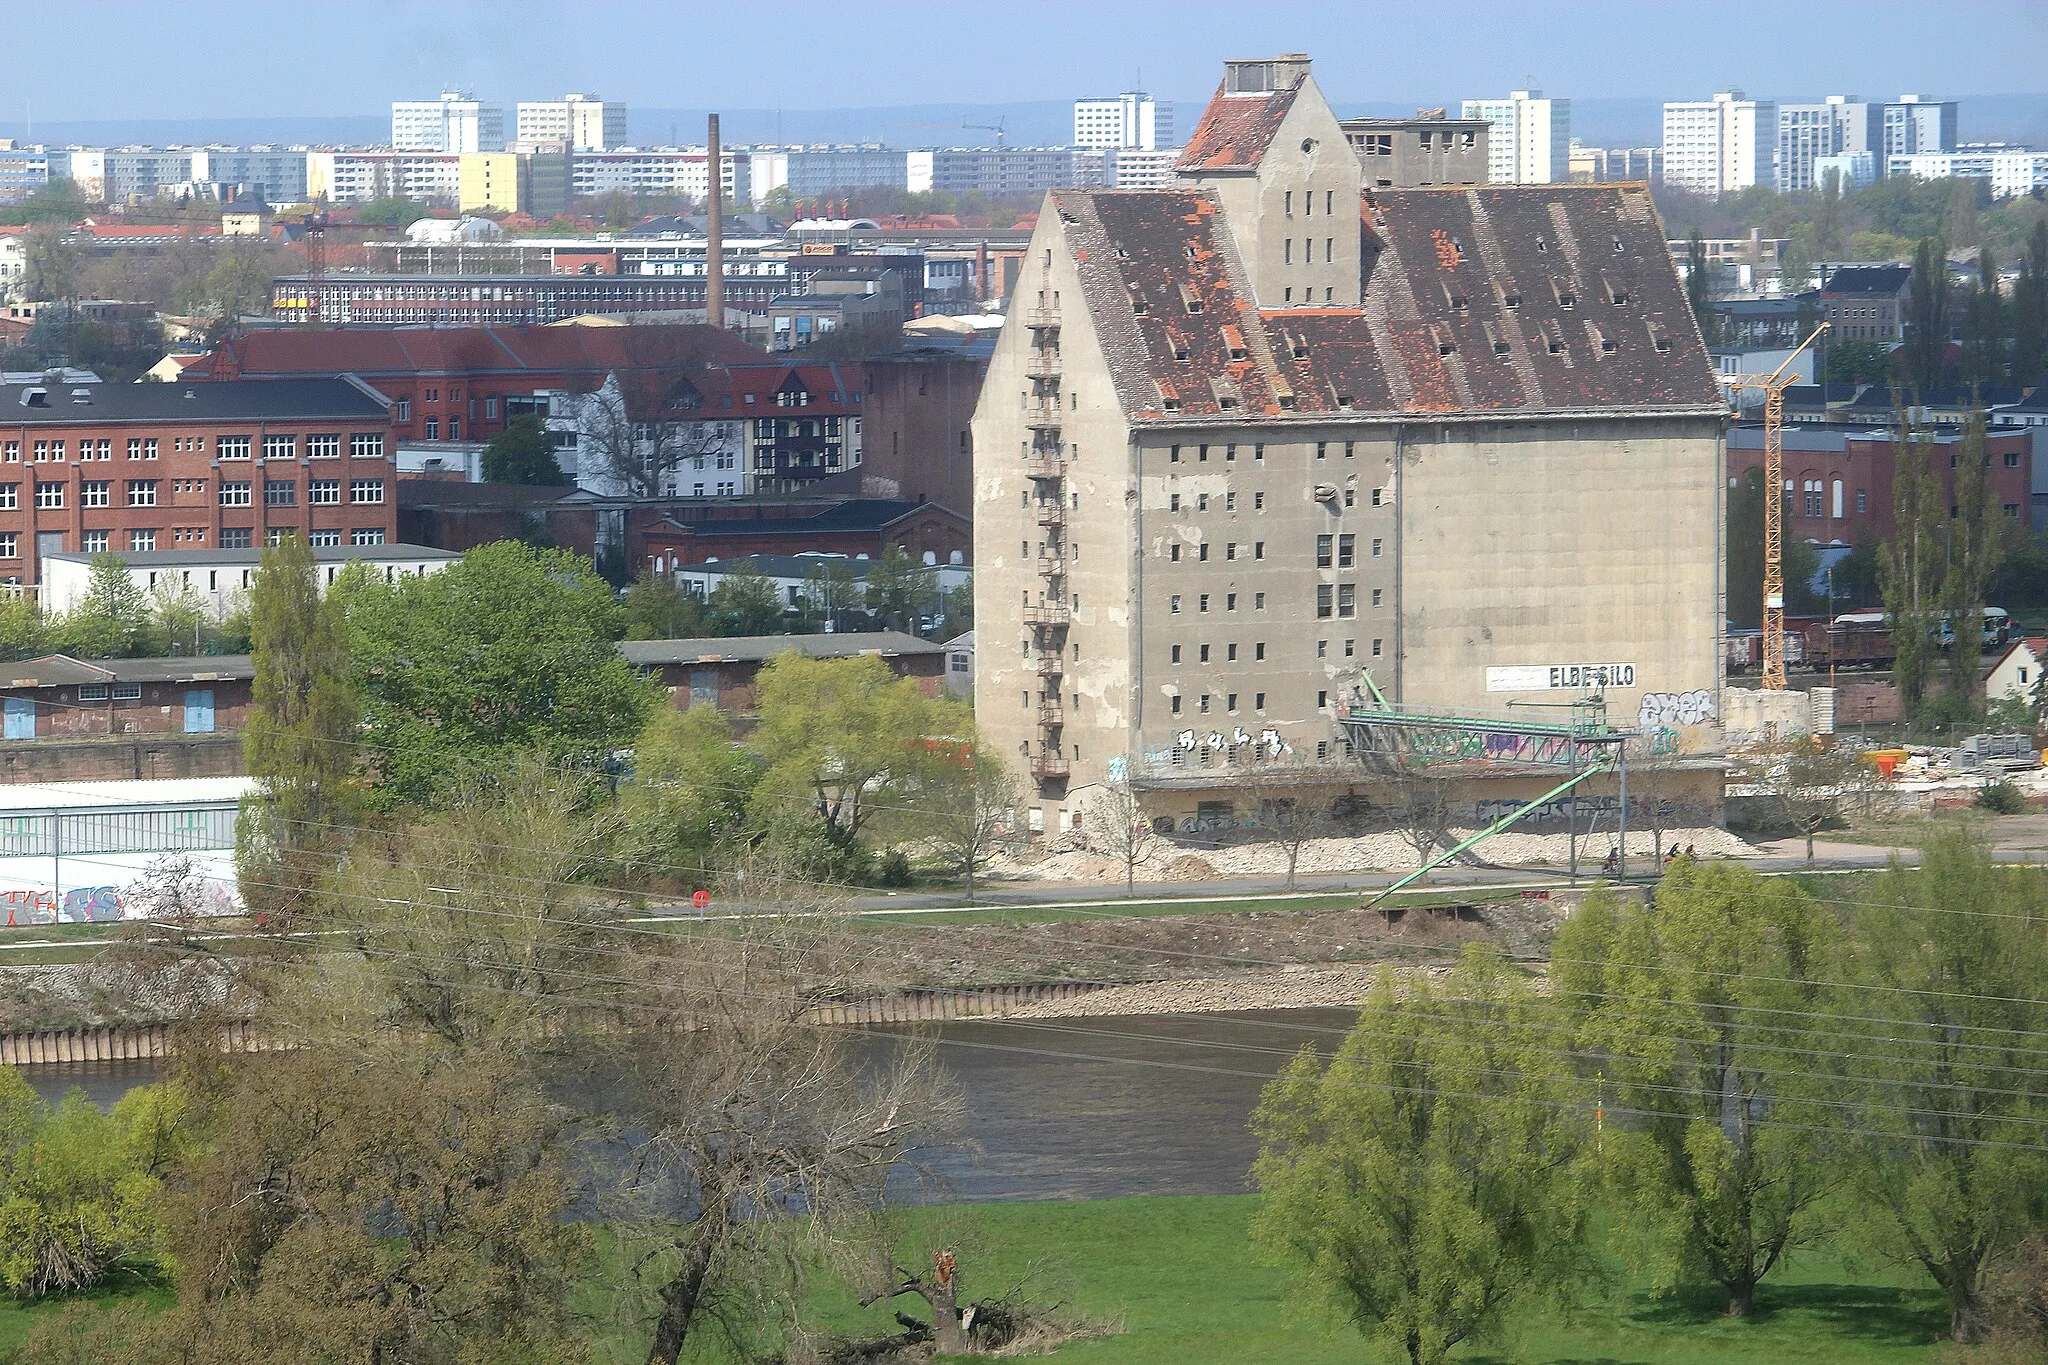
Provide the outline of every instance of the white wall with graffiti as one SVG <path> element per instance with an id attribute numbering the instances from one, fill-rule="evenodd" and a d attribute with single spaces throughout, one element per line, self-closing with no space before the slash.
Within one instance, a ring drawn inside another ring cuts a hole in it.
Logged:
<path id="1" fill-rule="evenodd" d="M 0 927 L 105 922 L 168 915 L 232 914 L 241 911 L 234 875 L 234 834 L 239 801 L 253 785 L 245 778 L 22 785 L 0 787 Z"/>

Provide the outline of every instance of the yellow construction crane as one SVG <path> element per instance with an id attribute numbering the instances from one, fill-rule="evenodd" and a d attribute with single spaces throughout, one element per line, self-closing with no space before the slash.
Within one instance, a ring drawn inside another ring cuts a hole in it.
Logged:
<path id="1" fill-rule="evenodd" d="M 1722 382 L 1732 391 L 1757 387 L 1765 391 L 1764 548 L 1762 690 L 1779 691 L 1787 687 L 1784 657 L 1784 594 L 1782 540 L 1783 485 L 1783 392 L 1796 380 L 1784 377 L 1796 358 L 1830 327 L 1824 321 L 1769 375 L 1722 376 Z"/>

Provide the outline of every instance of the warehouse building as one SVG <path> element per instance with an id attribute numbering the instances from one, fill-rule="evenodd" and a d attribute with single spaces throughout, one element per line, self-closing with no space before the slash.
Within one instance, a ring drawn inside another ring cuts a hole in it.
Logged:
<path id="1" fill-rule="evenodd" d="M 1031 827 L 1069 828 L 1102 784 L 1128 778 L 1161 820 L 1214 808 L 1267 760 L 1321 765 L 1338 793 L 1370 774 L 1349 756 L 1346 705 L 1359 694 L 1474 713 L 1577 700 L 1594 681 L 1616 723 L 1646 722 L 1674 752 L 1718 748 L 1723 403 L 1644 186 L 1552 185 L 1366 190 L 1351 146 L 1300 57 L 1231 63 L 1166 192 L 1053 191 L 1045 202 L 972 425 L 976 468 L 976 703 L 981 733 L 1029 775 Z M 1495 796 L 1541 792 L 1527 773 Z"/>

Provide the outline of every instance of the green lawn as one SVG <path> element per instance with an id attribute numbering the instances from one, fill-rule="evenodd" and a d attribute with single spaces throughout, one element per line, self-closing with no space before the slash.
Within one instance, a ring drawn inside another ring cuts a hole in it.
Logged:
<path id="1" fill-rule="evenodd" d="M 1040 1300 L 1064 1303 L 1098 1320 L 1123 1319 L 1122 1335 L 1068 1345 L 1055 1358 L 1070 1365 L 1348 1365 L 1376 1358 L 1357 1331 L 1291 1316 L 1285 1304 L 1286 1275 L 1250 1259 L 1247 1228 L 1256 1197 L 1236 1196 L 950 1206 L 899 1214 L 898 1259 L 921 1262 L 940 1244 L 957 1251 L 965 1298 L 997 1296 L 1028 1275 Z M 1745 1365 L 1755 1362 L 1931 1363 L 1946 1317 L 1934 1292 L 1912 1276 L 1868 1271 L 1853 1275 L 1832 1259 L 1814 1256 L 1765 1283 L 1755 1319 L 1731 1323 L 1711 1293 L 1657 1300 L 1622 1284 L 1592 1293 L 1569 1322 L 1545 1312 L 1521 1322 L 1514 1352 L 1467 1352 L 1459 1359 L 1503 1365 L 1512 1358 L 1533 1365 Z M 911 1298 L 862 1310 L 848 1293 L 827 1284 L 814 1293 L 809 1315 L 819 1326 L 853 1335 L 892 1334 L 896 1308 L 923 1316 L 923 1301 Z M 24 1306 L 0 1298 L 0 1357 L 21 1341 L 34 1319 L 61 1309 L 61 1302 Z M 645 1335 L 597 1328 L 601 1359 L 626 1362 L 644 1358 Z M 130 1278 L 97 1298 L 142 1296 L 161 1308 L 169 1294 L 154 1283 Z M 596 1323 L 610 1317 L 603 1305 L 585 1302 Z M 690 1357 L 705 1363 L 721 1357 L 709 1348 Z"/>
<path id="2" fill-rule="evenodd" d="M 156 1279 L 130 1274 L 121 1274 L 97 1290 L 67 1298 L 55 1298 L 25 1303 L 0 1293 L 0 1361 L 20 1345 L 36 1322 L 47 1316 L 54 1316 L 70 1304 L 81 1301 L 107 1305 L 137 1297 L 157 1310 L 169 1306 L 173 1297 L 168 1287 Z"/>
<path id="3" fill-rule="evenodd" d="M 931 1247 L 931 1229 L 959 1248 L 967 1295 L 997 1295 L 1042 1261 L 1050 1294 L 1098 1317 L 1124 1316 L 1124 1335 L 1071 1345 L 1057 1354 L 1061 1362 L 1137 1365 L 1347 1364 L 1373 1358 L 1357 1331 L 1292 1318 L 1285 1307 L 1285 1275 L 1251 1260 L 1246 1233 L 1254 1196 L 985 1205 L 904 1214 L 903 1255 Z M 1597 1295 L 1570 1323 L 1546 1314 L 1521 1324 L 1520 1359 L 1566 1365 L 1649 1363 L 1857 1362 L 1932 1361 L 1934 1337 L 1947 1323 L 1936 1294 L 1909 1277 L 1869 1273 L 1853 1277 L 1832 1261 L 1813 1256 L 1765 1284 L 1754 1320 L 1730 1323 L 1711 1296 L 1655 1300 L 1621 1286 Z M 844 1294 L 820 1293 L 817 1305 L 822 1322 L 837 1329 L 877 1335 L 893 1330 L 888 1306 L 862 1311 Z M 1461 1359 L 1512 1359 L 1472 1351 Z M 898 1303 L 921 1315 L 922 1300 Z"/>

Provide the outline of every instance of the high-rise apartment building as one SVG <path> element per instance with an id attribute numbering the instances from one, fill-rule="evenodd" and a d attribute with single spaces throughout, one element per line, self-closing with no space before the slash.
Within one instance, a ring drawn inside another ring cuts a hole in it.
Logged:
<path id="1" fill-rule="evenodd" d="M 503 107 L 478 101 L 470 91 L 443 91 L 436 101 L 395 101 L 392 105 L 392 146 L 394 150 L 457 153 L 495 152 L 504 150 L 507 139 Z"/>
<path id="2" fill-rule="evenodd" d="M 1653 729 L 1680 754 L 1712 754 L 1720 695 L 1722 400 L 1644 185 L 1366 188 L 1362 163 L 1299 55 L 1232 63 L 1182 155 L 1175 186 L 1155 192 L 1055 190 L 1039 214 L 973 419 L 977 722 L 980 740 L 1027 776 L 1023 827 L 1063 832 L 1110 786 L 1135 791 L 1147 821 L 1219 828 L 1282 799 L 1317 811 L 1397 808 L 1399 780 L 1368 762 L 1370 696 L 1421 711 L 1567 701 L 1604 686 L 1609 715 Z M 1560 779 L 1504 770 L 1448 797 L 1471 820 L 1475 802 L 1537 797 Z M 1721 770 L 1708 758 L 1694 777 L 1718 793 Z"/>
<path id="3" fill-rule="evenodd" d="M 1073 146 L 1089 148 L 1157 150 L 1173 147 L 1173 116 L 1171 102 L 1161 105 L 1145 92 L 1128 92 L 1112 97 L 1076 100 L 1073 107 L 1074 121 Z"/>
<path id="4" fill-rule="evenodd" d="M 1663 112 L 1663 184 L 1710 196 L 1775 183 L 1774 163 L 1778 134 L 1777 108 L 1772 101 L 1748 100 L 1740 90 L 1725 90 L 1704 101 L 1667 102 Z"/>
<path id="5" fill-rule="evenodd" d="M 1883 105 L 1837 94 L 1818 104 L 1783 104 L 1779 105 L 1775 182 L 1780 191 L 1805 191 L 1819 187 L 1822 159 L 1865 154 L 1875 160 L 1883 141 Z"/>
<path id="6" fill-rule="evenodd" d="M 1545 98 L 1540 90 L 1515 90 L 1505 99 L 1469 99 L 1462 102 L 1462 118 L 1484 120 L 1491 126 L 1488 142 L 1488 182 L 1498 184 L 1565 183 L 1569 178 L 1570 100 Z"/>
<path id="7" fill-rule="evenodd" d="M 1932 101 L 1918 95 L 1902 94 L 1897 100 L 1884 105 L 1881 167 L 1888 166 L 1890 157 L 1955 150 L 1958 144 L 1958 107 L 1956 101 Z"/>
<path id="8" fill-rule="evenodd" d="M 564 145 L 575 151 L 608 151 L 627 145 L 627 105 L 618 101 L 605 101 L 593 94 L 569 93 L 559 101 L 519 102 L 516 106 L 515 140 L 523 144 Z"/>

